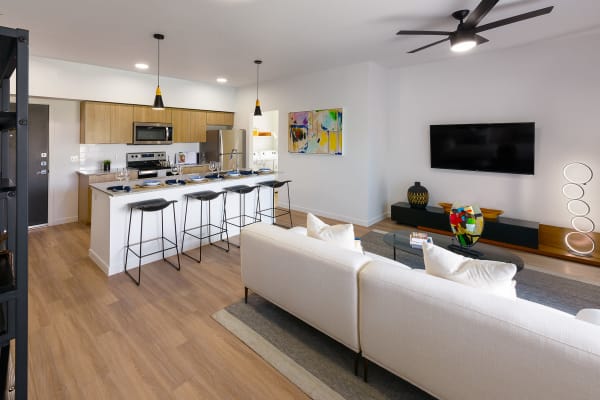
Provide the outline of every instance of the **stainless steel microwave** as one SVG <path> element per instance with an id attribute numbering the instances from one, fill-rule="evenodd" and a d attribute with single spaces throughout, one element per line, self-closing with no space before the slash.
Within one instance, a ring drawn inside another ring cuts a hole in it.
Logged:
<path id="1" fill-rule="evenodd" d="M 171 123 L 158 123 L 138 122 L 134 122 L 133 127 L 133 144 L 139 145 L 142 144 L 172 144 L 173 140 L 173 128 Z"/>

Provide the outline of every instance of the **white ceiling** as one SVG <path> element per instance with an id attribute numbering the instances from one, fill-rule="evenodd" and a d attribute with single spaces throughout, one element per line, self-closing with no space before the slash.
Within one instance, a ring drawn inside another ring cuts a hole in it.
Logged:
<path id="1" fill-rule="evenodd" d="M 389 67 L 423 63 L 458 56 L 450 52 L 448 44 L 441 44 L 416 54 L 405 54 L 410 50 L 434 41 L 440 37 L 396 37 L 395 32 L 400 29 L 421 29 L 454 30 L 457 23 L 449 14 L 460 9 L 474 9 L 479 0 L 143 0 L 13 0 L 0 5 L 0 25 L 30 30 L 30 50 L 33 55 L 135 71 L 134 63 L 144 61 L 151 65 L 147 73 L 156 74 L 156 40 L 151 36 L 156 32 L 165 34 L 166 38 L 161 44 L 161 75 L 191 80 L 213 82 L 218 75 L 228 77 L 230 86 L 239 86 L 255 82 L 256 70 L 252 60 L 259 58 L 265 61 L 261 69 L 261 81 L 300 74 L 358 62 L 373 61 Z M 491 41 L 476 48 L 473 53 L 491 51 L 592 29 L 600 26 L 600 0 L 501 0 L 481 23 L 489 22 L 552 5 L 556 7 L 551 14 L 488 31 L 483 35 Z"/>

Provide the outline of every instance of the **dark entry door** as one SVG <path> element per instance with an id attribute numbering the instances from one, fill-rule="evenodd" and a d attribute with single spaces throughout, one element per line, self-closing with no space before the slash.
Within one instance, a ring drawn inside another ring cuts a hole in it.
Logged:
<path id="1" fill-rule="evenodd" d="M 48 188 L 49 158 L 49 105 L 29 104 L 29 115 L 28 122 L 29 126 L 28 176 L 29 226 L 43 225 L 48 223 Z M 10 142 L 11 146 L 15 146 L 17 141 L 11 140 Z M 10 176 L 17 176 L 13 171 Z M 14 110 L 14 104 L 11 104 L 11 109 Z"/>

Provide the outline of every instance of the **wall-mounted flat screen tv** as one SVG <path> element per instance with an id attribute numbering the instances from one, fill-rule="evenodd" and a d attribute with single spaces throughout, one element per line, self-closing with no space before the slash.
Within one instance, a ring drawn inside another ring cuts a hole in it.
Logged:
<path id="1" fill-rule="evenodd" d="M 430 142 L 431 168 L 507 173 L 534 175 L 535 122 L 518 123 L 465 124 L 447 125 L 430 125 Z"/>

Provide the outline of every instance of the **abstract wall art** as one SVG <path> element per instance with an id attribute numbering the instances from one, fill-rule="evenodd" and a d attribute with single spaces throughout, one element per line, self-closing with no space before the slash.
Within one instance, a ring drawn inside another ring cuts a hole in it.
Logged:
<path id="1" fill-rule="evenodd" d="M 289 112 L 288 123 L 289 128 L 288 143 L 288 152 L 293 153 L 319 154 L 342 155 L 342 121 L 343 111 L 341 108 L 333 109 L 293 112 Z"/>

